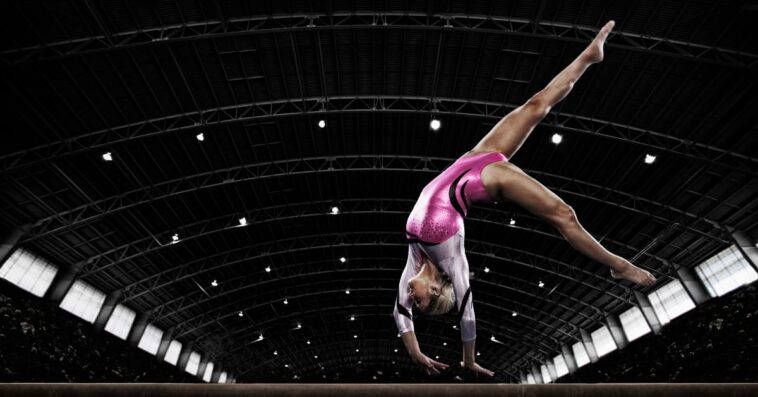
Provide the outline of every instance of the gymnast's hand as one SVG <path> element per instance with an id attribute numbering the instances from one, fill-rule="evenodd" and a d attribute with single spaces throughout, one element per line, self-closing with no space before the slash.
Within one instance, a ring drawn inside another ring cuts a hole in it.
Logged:
<path id="1" fill-rule="evenodd" d="M 412 361 L 424 369 L 427 374 L 431 375 L 441 373 L 438 371 L 446 369 L 449 367 L 447 364 L 441 363 L 431 359 L 422 353 L 420 352 L 417 354 L 412 356 Z"/>
<path id="2" fill-rule="evenodd" d="M 461 362 L 461 366 L 470 370 L 477 376 L 481 374 L 492 377 L 494 374 L 494 372 L 490 370 L 486 369 L 482 367 L 478 364 L 474 362 L 467 364 L 463 362 Z"/>

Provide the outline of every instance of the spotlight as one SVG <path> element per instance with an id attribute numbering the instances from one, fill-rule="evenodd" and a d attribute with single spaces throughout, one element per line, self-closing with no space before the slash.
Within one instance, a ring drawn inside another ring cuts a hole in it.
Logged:
<path id="1" fill-rule="evenodd" d="M 271 267 L 269 266 L 268 265 L 265 269 L 266 272 L 271 272 Z"/>
<path id="2" fill-rule="evenodd" d="M 244 315 L 242 311 L 240 311 L 239 313 L 238 311 L 238 316 L 240 317 L 244 317 L 242 316 Z"/>
<path id="3" fill-rule="evenodd" d="M 509 222 L 509 225 L 515 225 L 516 223 L 515 219 L 511 218 Z"/>
<path id="4" fill-rule="evenodd" d="M 431 129 L 436 131 L 437 130 L 441 127 L 441 123 L 440 120 L 436 119 L 432 119 L 430 123 L 430 127 Z"/>
<path id="5" fill-rule="evenodd" d="M 279 352 L 275 351 L 273 353 L 275 356 L 279 354 L 277 353 Z"/>
<path id="6" fill-rule="evenodd" d="M 308 340 L 306 343 L 309 345 L 312 343 Z"/>
<path id="7" fill-rule="evenodd" d="M 439 356 L 437 355 L 436 354 L 435 359 L 439 359 Z"/>
<path id="8" fill-rule="evenodd" d="M 656 156 L 649 154 L 647 154 L 646 153 L 644 162 L 647 164 L 651 164 L 656 160 Z"/>
<path id="9" fill-rule="evenodd" d="M 325 128 L 326 124 L 325 119 L 324 121 L 323 119 L 318 121 L 318 126 L 321 128 Z"/>
<path id="10" fill-rule="evenodd" d="M 285 298 L 283 302 L 283 304 L 287 305 L 288 304 L 288 300 Z"/>
<path id="11" fill-rule="evenodd" d="M 539 287 L 542 288 L 543 288 L 545 284 L 544 283 L 544 282 L 540 280 L 538 284 Z"/>
<path id="12" fill-rule="evenodd" d="M 284 367 L 287 368 L 290 366 L 287 364 L 285 364 Z"/>
<path id="13" fill-rule="evenodd" d="M 346 262 L 346 258 L 344 257 L 340 257 L 339 260 L 341 263 L 345 263 Z"/>
<path id="14" fill-rule="evenodd" d="M 196 135 L 196 139 L 201 142 L 204 141 L 204 134 L 202 133 L 200 133 Z"/>
<path id="15" fill-rule="evenodd" d="M 397 353 L 398 351 L 398 349 L 394 349 L 394 352 Z"/>
<path id="16" fill-rule="evenodd" d="M 351 316 L 350 319 L 350 321 L 355 321 L 355 316 Z"/>
<path id="17" fill-rule="evenodd" d="M 331 213 L 337 215 L 335 214 L 339 214 L 339 208 L 337 206 L 333 206 L 331 209 Z"/>
<path id="18" fill-rule="evenodd" d="M 359 337 L 356 335 L 354 335 L 354 339 L 357 339 Z"/>
<path id="19" fill-rule="evenodd" d="M 490 269 L 487 267 L 485 267 L 484 270 L 485 273 L 489 273 Z"/>
<path id="20" fill-rule="evenodd" d="M 515 317 L 519 314 L 515 311 L 512 312 L 512 317 Z"/>
<path id="21" fill-rule="evenodd" d="M 361 350 L 357 349 L 354 351 L 358 352 Z"/>
<path id="22" fill-rule="evenodd" d="M 314 359 L 318 359 L 318 355 L 314 355 Z"/>
<path id="23" fill-rule="evenodd" d="M 443 346 L 447 346 L 447 343 L 445 342 L 443 342 Z"/>
<path id="24" fill-rule="evenodd" d="M 216 287 L 218 286 L 217 280 L 214 279 L 211 283 L 211 286 Z"/>
<path id="25" fill-rule="evenodd" d="M 245 217 L 239 218 L 239 223 L 241 226 L 245 226 L 247 223 L 247 221 Z"/>
<path id="26" fill-rule="evenodd" d="M 349 295 L 350 294 L 350 290 L 348 288 L 345 292 L 345 294 Z"/>
<path id="27" fill-rule="evenodd" d="M 113 161 L 111 152 L 107 152 L 102 155 L 103 160 L 108 161 Z"/>
<path id="28" fill-rule="evenodd" d="M 480 356 L 480 352 L 477 352 L 476 355 L 479 356 Z"/>
<path id="29" fill-rule="evenodd" d="M 179 238 L 178 234 L 174 234 L 172 237 L 172 242 L 174 243 L 178 241 L 179 239 Z"/>
<path id="30" fill-rule="evenodd" d="M 259 341 L 264 339 L 263 335 L 261 334 L 260 333 L 258 340 Z"/>
<path id="31" fill-rule="evenodd" d="M 561 143 L 562 141 L 562 135 L 555 133 L 552 137 L 552 143 L 556 144 L 556 145 Z"/>

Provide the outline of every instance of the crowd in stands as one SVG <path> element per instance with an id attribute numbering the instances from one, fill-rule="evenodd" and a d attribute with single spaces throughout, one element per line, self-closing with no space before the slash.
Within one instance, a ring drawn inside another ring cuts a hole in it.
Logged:
<path id="1" fill-rule="evenodd" d="M 625 348 L 608 354 L 595 363 L 582 367 L 576 372 L 558 379 L 559 383 L 597 382 L 758 382 L 758 288 L 754 285 L 748 285 L 719 298 L 714 298 L 676 319 L 664 327 L 658 335 L 649 334 L 631 343 Z"/>
<path id="2" fill-rule="evenodd" d="M 168 363 L 159 361 L 153 356 L 139 349 L 128 346 L 126 342 L 104 331 L 96 332 L 92 325 L 23 291 L 14 291 L 9 285 L 0 286 L 0 382 L 199 382 L 198 379 Z"/>

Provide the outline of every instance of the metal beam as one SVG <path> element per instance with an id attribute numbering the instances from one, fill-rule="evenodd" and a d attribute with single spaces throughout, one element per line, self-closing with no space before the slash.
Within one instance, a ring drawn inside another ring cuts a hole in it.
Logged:
<path id="1" fill-rule="evenodd" d="M 475 117 L 497 121 L 520 105 L 458 98 L 406 96 L 360 95 L 354 96 L 313 97 L 270 100 L 205 109 L 156 118 L 95 131 L 0 157 L 0 175 L 12 172 L 17 173 L 31 166 L 43 164 L 73 155 L 98 149 L 111 148 L 119 144 L 148 137 L 168 134 L 193 133 L 211 126 L 223 126 L 227 124 L 314 114 L 379 112 L 416 114 L 421 113 Z M 599 119 L 561 112 L 549 114 L 540 124 L 551 129 L 574 133 L 580 133 L 632 144 L 730 170 L 737 170 L 750 175 L 758 175 L 758 158 L 650 130 Z"/>

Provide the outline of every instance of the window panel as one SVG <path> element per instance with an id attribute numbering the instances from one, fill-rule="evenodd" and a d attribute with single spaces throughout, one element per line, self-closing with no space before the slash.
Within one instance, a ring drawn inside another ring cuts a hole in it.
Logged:
<path id="1" fill-rule="evenodd" d="M 695 268 L 695 272 L 703 282 L 710 296 L 715 297 L 721 296 L 735 289 L 747 284 L 754 282 L 758 277 L 758 272 L 755 271 L 736 246 L 732 246 L 707 260 Z"/>
<path id="2" fill-rule="evenodd" d="M 548 383 L 552 382 L 552 379 L 547 368 L 543 363 L 540 367 L 540 371 L 542 376 L 543 382 L 544 383 Z"/>
<path id="3" fill-rule="evenodd" d="M 201 358 L 200 354 L 194 351 L 190 353 L 190 355 L 189 359 L 185 368 L 185 371 L 193 375 L 197 375 L 198 368 L 200 363 L 200 358 Z"/>
<path id="4" fill-rule="evenodd" d="M 208 362 L 207 366 L 206 367 L 205 372 L 203 376 L 203 381 L 207 382 L 207 383 L 211 381 L 214 365 L 212 362 Z"/>
<path id="5" fill-rule="evenodd" d="M 129 332 L 136 316 L 135 312 L 122 304 L 118 304 L 111 315 L 105 327 L 105 330 L 124 340 L 128 337 Z"/>
<path id="6" fill-rule="evenodd" d="M 578 342 L 571 346 L 573 351 L 575 360 L 577 364 L 577 367 L 581 367 L 589 363 L 590 359 L 588 355 L 585 347 L 582 342 Z"/>
<path id="7" fill-rule="evenodd" d="M 219 377 L 218 383 L 226 383 L 227 379 L 227 373 L 222 371 Z"/>
<path id="8" fill-rule="evenodd" d="M 80 280 L 76 280 L 67 292 L 60 305 L 61 308 L 91 323 L 95 321 L 105 299 L 105 294 L 86 283 Z"/>
<path id="9" fill-rule="evenodd" d="M 532 373 L 528 373 L 527 376 L 527 383 L 530 384 L 536 384 L 535 378 L 534 377 Z"/>
<path id="10" fill-rule="evenodd" d="M 598 357 L 601 357 L 618 348 L 607 326 L 604 325 L 591 333 L 591 337 L 597 353 Z"/>
<path id="11" fill-rule="evenodd" d="M 20 248 L 15 250 L 0 268 L 0 277 L 41 298 L 46 292 L 53 280 L 58 268 L 42 258 L 26 250 Z"/>
<path id="12" fill-rule="evenodd" d="M 664 325 L 668 323 L 673 319 L 694 308 L 695 304 L 689 296 L 679 280 L 674 280 L 649 294 L 648 297 L 661 324 Z"/>
<path id="13" fill-rule="evenodd" d="M 182 343 L 176 340 L 172 340 L 168 348 L 164 357 L 164 361 L 168 362 L 173 365 L 176 365 L 182 348 Z"/>
<path id="14" fill-rule="evenodd" d="M 139 342 L 138 347 L 143 350 L 151 354 L 156 355 L 161 340 L 164 332 L 152 324 L 148 324 Z"/>
<path id="15" fill-rule="evenodd" d="M 635 306 L 620 314 L 619 318 L 628 341 L 632 341 L 652 331 L 641 310 Z"/>
<path id="16" fill-rule="evenodd" d="M 566 362 L 562 354 L 560 354 L 555 357 L 554 356 L 553 362 L 556 369 L 556 373 L 558 377 L 559 377 L 563 376 L 569 373 L 569 370 L 567 366 Z"/>

